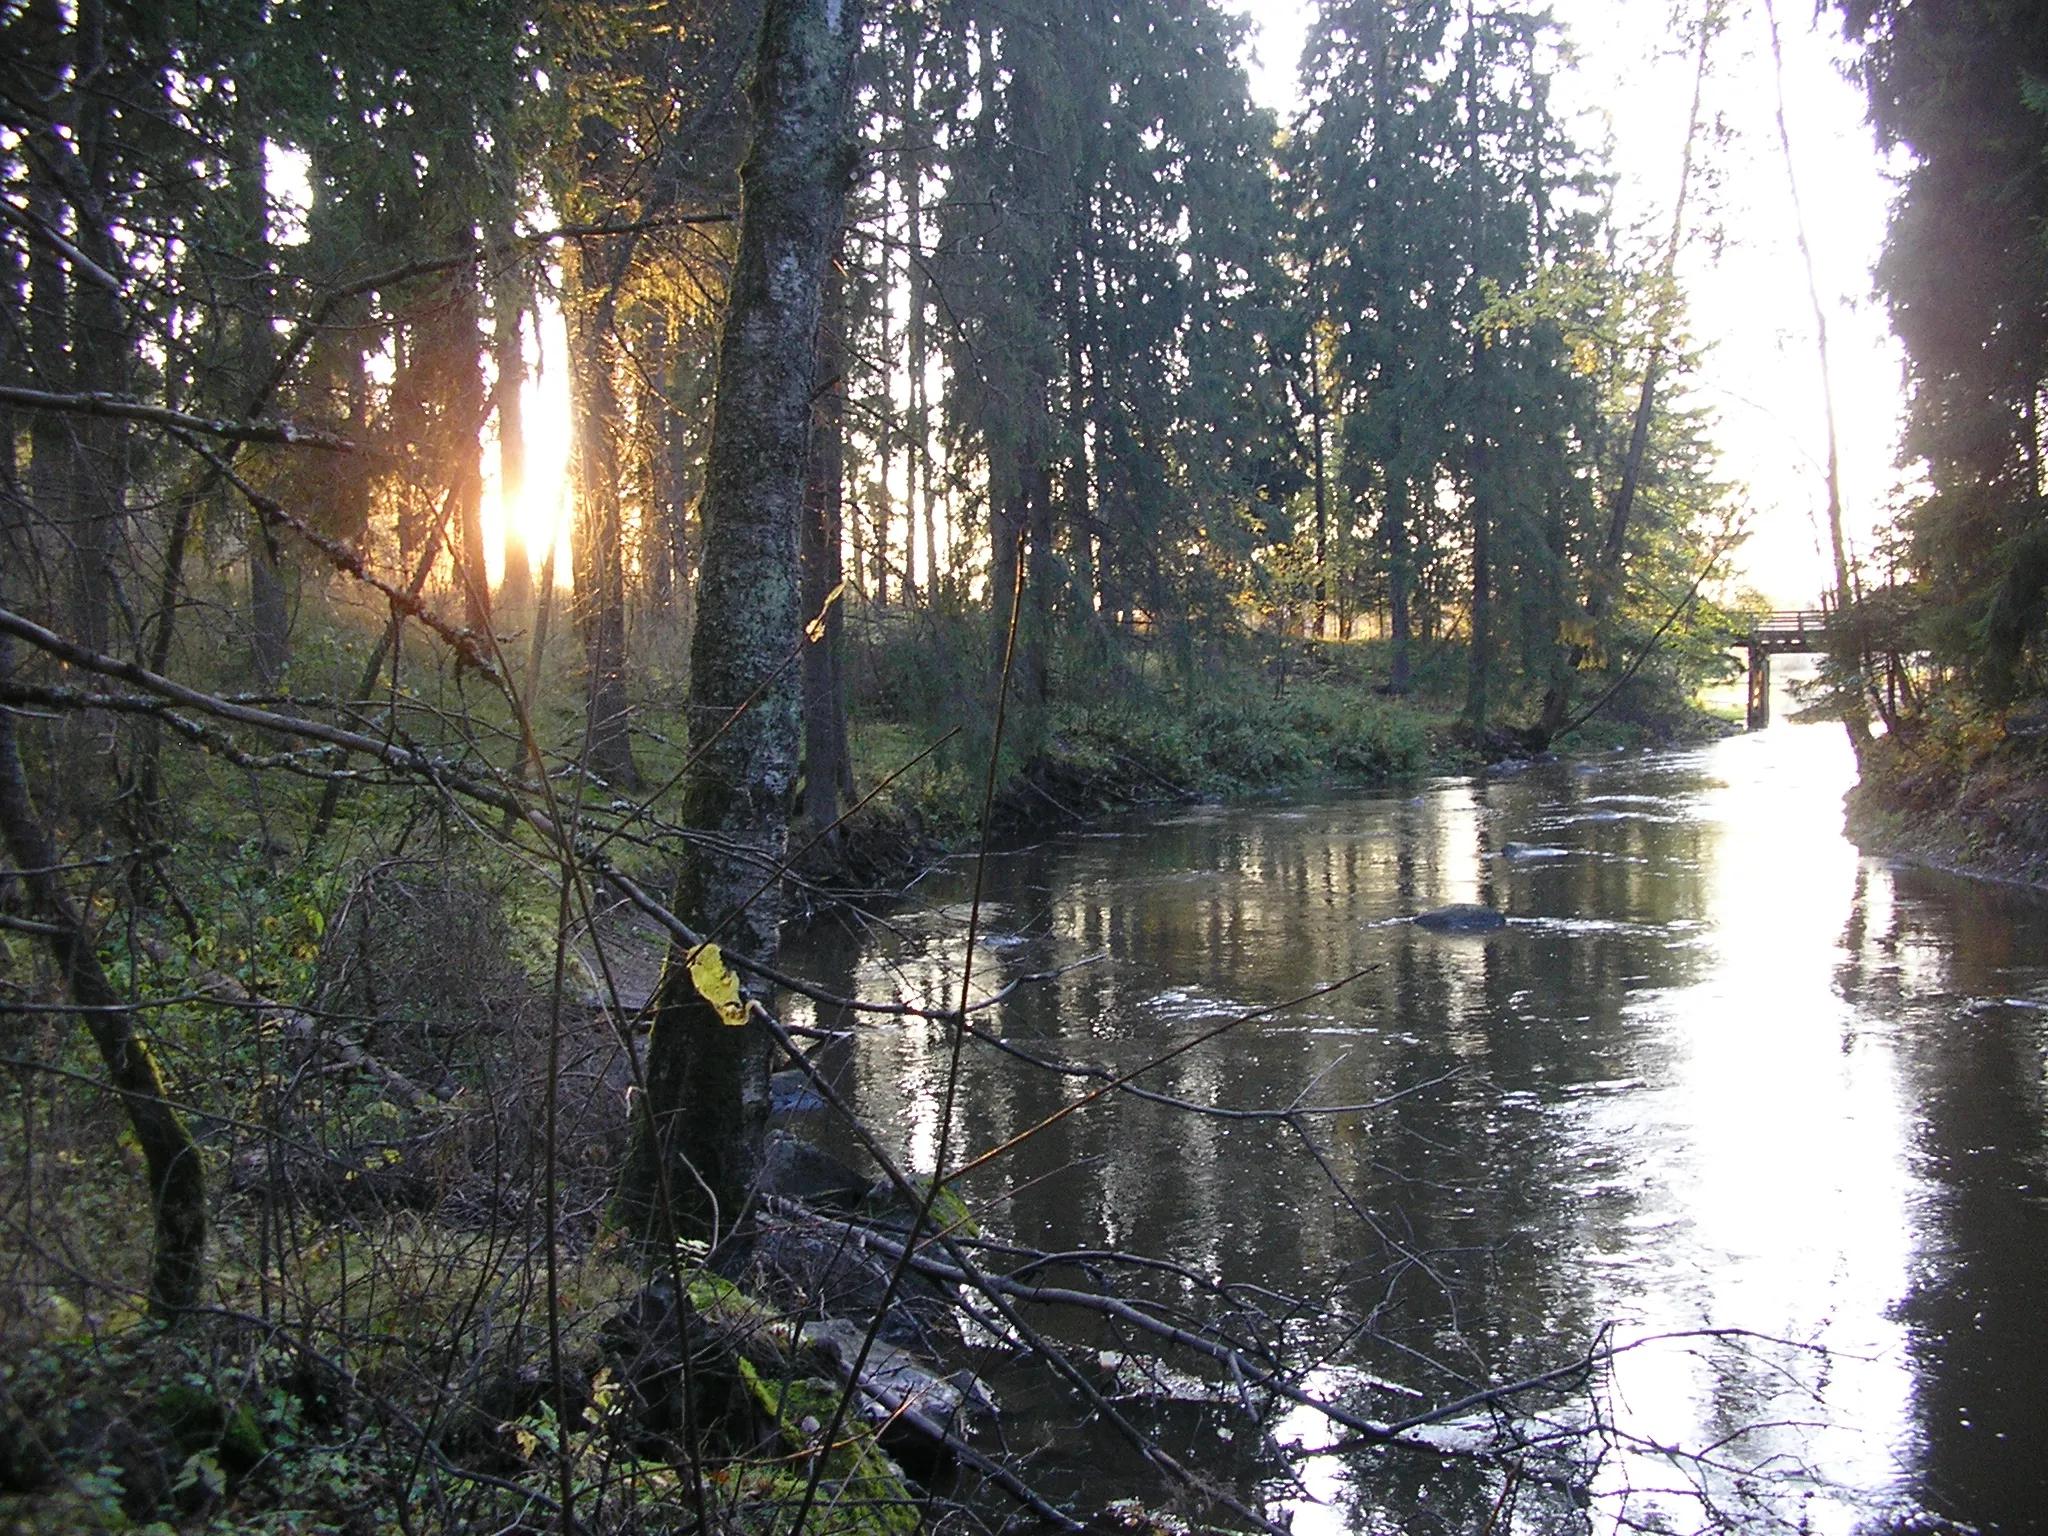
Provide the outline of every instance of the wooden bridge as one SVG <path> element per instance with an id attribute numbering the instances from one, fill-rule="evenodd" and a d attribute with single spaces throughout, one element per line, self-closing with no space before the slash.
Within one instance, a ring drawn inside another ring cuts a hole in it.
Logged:
<path id="1" fill-rule="evenodd" d="M 1801 654 L 1823 652 L 1827 647 L 1828 609 L 1777 611 L 1760 618 L 1747 634 L 1734 642 L 1748 651 L 1747 726 L 1757 730 L 1770 724 L 1770 658 L 1776 654 Z"/>

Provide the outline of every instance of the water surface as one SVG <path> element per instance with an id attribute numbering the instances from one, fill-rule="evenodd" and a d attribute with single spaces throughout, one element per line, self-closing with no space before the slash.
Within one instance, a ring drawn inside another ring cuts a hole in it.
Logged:
<path id="1" fill-rule="evenodd" d="M 1507 1490 L 1497 1473 L 1416 1454 L 1307 1458 L 1298 1491 L 1272 1486 L 1300 1533 L 1623 1527 L 2022 1532 L 2048 1528 L 2047 904 L 2032 895 L 1864 859 L 1839 834 L 1853 764 L 1838 728 L 1785 725 L 1692 751 L 1614 754 L 1370 794 L 1177 809 L 1131 817 L 988 862 L 975 993 L 1100 954 L 1102 960 L 1020 989 L 983 1021 L 1027 1049 L 1124 1069 L 1203 1029 L 1364 969 L 1350 985 L 1233 1030 L 1144 1077 L 1160 1093 L 1217 1107 L 1390 1104 L 1311 1120 L 1313 1149 L 1285 1122 L 1198 1117 L 1126 1098 L 1089 1106 L 969 1183 L 988 1230 L 1042 1247 L 1140 1250 L 1305 1297 L 1364 1332 L 1315 1382 L 1378 1416 L 1557 1364 L 1601 1333 L 1632 1344 L 1583 1408 L 1610 1429 L 1582 1451 L 1571 1486 Z M 789 958 L 828 986 L 933 1002 L 957 987 L 971 872 L 953 870 L 893 912 L 806 935 Z M 865 1022 L 840 1066 L 865 1117 L 920 1170 L 935 1160 L 948 1052 L 936 1026 Z M 976 1047 L 964 1056 L 949 1163 L 1008 1140 L 1083 1090 Z M 1402 919 L 1448 902 L 1487 902 L 1511 915 L 1506 930 L 1469 936 L 1428 933 Z M 1281 1444 L 1322 1445 L 1326 1428 L 1296 1413 L 1271 1426 Z M 1069 1444 L 1069 1476 L 1088 1480 L 1085 1432 Z M 1189 1430 L 1196 1460 L 1227 1455 Z"/>

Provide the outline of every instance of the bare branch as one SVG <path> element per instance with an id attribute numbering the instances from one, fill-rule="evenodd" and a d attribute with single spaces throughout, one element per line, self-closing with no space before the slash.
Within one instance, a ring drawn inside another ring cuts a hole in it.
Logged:
<path id="1" fill-rule="evenodd" d="M 232 441 L 308 447 L 343 453 L 355 451 L 355 443 L 338 435 L 285 423 L 237 422 L 201 417 L 99 392 L 60 394 L 0 384 L 0 404 L 34 410 L 105 417 L 147 423 Z"/>

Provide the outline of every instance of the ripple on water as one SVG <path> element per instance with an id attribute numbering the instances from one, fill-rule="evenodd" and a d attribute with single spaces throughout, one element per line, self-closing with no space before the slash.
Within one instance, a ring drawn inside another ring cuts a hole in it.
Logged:
<path id="1" fill-rule="evenodd" d="M 1018 993 L 992 1022 L 1050 1056 L 1135 1066 L 1174 1041 L 1380 958 L 1385 967 L 1298 1014 L 1223 1036 L 1158 1071 L 1155 1087 L 1206 1104 L 1358 1101 L 1451 1076 L 1449 1084 L 1319 1128 L 1326 1155 L 1378 1228 L 1363 1227 L 1288 1133 L 1105 1103 L 1061 1122 L 1015 1155 L 1011 1230 L 1050 1246 L 1116 1243 L 1298 1294 L 1332 1273 L 1359 1277 L 1332 1308 L 1381 1306 L 1387 1235 L 1439 1268 L 1454 1296 L 1423 1285 L 1394 1300 L 1392 1340 L 1428 1340 L 1450 1312 L 1480 1360 L 1457 1360 L 1478 1379 L 1544 1368 L 1618 1318 L 1633 1338 L 1671 1336 L 1616 1359 L 1605 1402 L 1634 1443 L 1611 1443 L 1578 1531 L 1616 1529 L 1619 1511 L 1651 1528 L 1895 1532 L 1887 1514 L 1937 1503 L 1949 1527 L 2041 1531 L 2048 1506 L 2048 1205 L 2048 1097 L 2039 1075 L 2048 1012 L 2048 907 L 1862 858 L 1839 837 L 1841 796 L 1855 770 L 1841 731 L 1784 726 L 1684 753 L 1561 764 L 1497 783 L 1442 779 L 1406 802 L 1360 795 L 1274 806 L 1184 806 L 1155 821 L 1119 820 L 1114 844 L 1056 840 L 990 869 L 991 927 L 1112 955 L 1112 965 Z M 1330 1426 L 1288 1414 L 1264 1427 L 1309 1457 L 1298 1469 L 1320 1505 L 1275 1489 L 1299 1536 L 1456 1527 L 1443 1519 L 1379 1459 L 1312 1455 Z M 863 1026 L 852 1073 L 871 1119 L 915 1149 L 935 1118 L 943 1028 Z M 945 923 L 899 912 L 867 951 L 806 973 L 855 976 L 868 995 L 945 990 L 961 937 Z M 1724 1456 L 1762 1468 L 1725 1525 L 1675 1493 L 1660 1512 L 1624 1505 L 1630 1492 L 1679 1482 L 1645 1445 L 1707 1444 L 1753 1420 Z M 1034 1122 L 1062 1096 L 1008 1062 L 974 1069 L 964 1118 L 993 1140 Z M 1400 914 L 1470 900 L 1515 909 L 1507 941 L 1423 942 Z M 1437 1403 L 1457 1394 L 1408 1358 L 1363 1339 L 1356 1364 Z M 1315 1385 L 1389 1418 L 1404 1407 L 1366 1379 L 1329 1375 Z M 1510 839 L 1553 852 L 1524 870 L 1498 850 Z"/>

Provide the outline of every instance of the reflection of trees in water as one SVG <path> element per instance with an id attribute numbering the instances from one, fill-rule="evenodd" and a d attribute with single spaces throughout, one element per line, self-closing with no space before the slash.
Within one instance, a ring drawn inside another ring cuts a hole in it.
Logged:
<path id="1" fill-rule="evenodd" d="M 1911 1451 L 1915 1495 L 1928 1510 L 1996 1531 L 2035 1529 L 2048 1503 L 2048 1325 L 2040 1304 L 2048 1286 L 2048 1176 L 2041 1159 L 2048 1132 L 2042 1073 L 2048 1054 L 2048 1014 L 2004 1002 L 2029 974 L 2038 981 L 2047 962 L 2039 897 L 1918 872 L 1865 870 L 1844 933 L 1836 983 L 1865 1027 L 1886 1029 L 1913 1117 L 1913 1147 L 1924 1193 L 1914 1206 L 1920 1262 L 1897 1312 L 1908 1327 L 1917 1444 Z"/>
<path id="2" fill-rule="evenodd" d="M 1200 1103 L 1251 1106 L 1355 1102 L 1448 1078 L 1378 1113 L 1310 1122 L 1320 1164 L 1288 1123 L 1214 1120 L 1125 1099 L 1090 1107 L 969 1184 L 990 1231 L 1025 1243 L 1166 1253 L 1227 1279 L 1263 1281 L 1331 1301 L 1317 1325 L 1349 1341 L 1341 1360 L 1442 1395 L 1553 1363 L 1601 1324 L 1584 1259 L 1634 1208 L 1625 1147 L 1592 1145 L 1567 1103 L 1574 1091 L 1640 1071 L 1630 995 L 1694 982 L 1702 955 L 1661 928 L 1705 915 L 1715 827 L 1673 815 L 1571 820 L 1600 791 L 1654 780 L 1553 772 L 1401 801 L 1356 799 L 1302 809 L 1197 812 L 1128 836 L 1065 840 L 991 863 L 988 892 L 1003 912 L 976 967 L 989 984 L 1107 950 L 1113 959 L 1018 993 L 984 1020 L 1012 1043 L 1124 1070 L 1198 1027 L 1370 964 L 1379 968 L 1346 989 L 1169 1063 L 1144 1079 L 1150 1089 Z M 852 990 L 938 1002 L 959 961 L 963 933 L 944 907 L 959 891 L 941 884 L 884 926 L 823 937 Z M 920 1115 L 938 1099 L 945 1030 L 915 1021 L 866 1025 L 850 1071 L 857 1104 L 915 1160 L 932 1135 Z M 1065 1105 L 1080 1089 L 977 1048 L 969 1054 L 955 1131 L 972 1151 L 1001 1143 Z M 1461 1507 L 1480 1524 L 1501 1488 L 1490 1471 L 1461 1482 L 1430 1456 L 1377 1469 L 1370 1499 L 1381 1510 Z M 1551 922 L 1480 938 L 1444 938 L 1393 920 L 1431 906 L 1473 899 Z M 1507 841 L 1569 845 L 1571 858 L 1504 863 Z"/>

